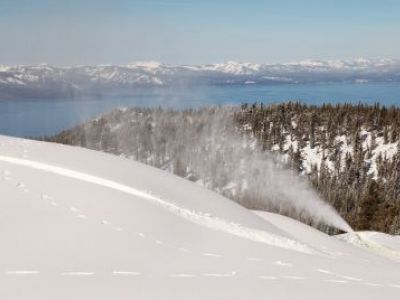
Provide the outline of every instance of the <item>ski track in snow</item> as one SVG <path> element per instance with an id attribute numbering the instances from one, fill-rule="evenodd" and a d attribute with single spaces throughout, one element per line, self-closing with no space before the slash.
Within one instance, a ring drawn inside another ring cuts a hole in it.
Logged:
<path id="1" fill-rule="evenodd" d="M 317 252 L 309 246 L 288 238 L 263 231 L 243 226 L 199 212 L 193 211 L 177 205 L 145 192 L 117 182 L 88 174 L 69 169 L 43 163 L 30 160 L 16 158 L 0 155 L 0 161 L 16 165 L 22 166 L 63 176 L 106 187 L 144 199 L 149 200 L 157 204 L 171 212 L 187 220 L 202 226 L 215 230 L 221 231 L 243 238 L 263 243 L 270 245 L 308 254 L 317 254 Z"/>

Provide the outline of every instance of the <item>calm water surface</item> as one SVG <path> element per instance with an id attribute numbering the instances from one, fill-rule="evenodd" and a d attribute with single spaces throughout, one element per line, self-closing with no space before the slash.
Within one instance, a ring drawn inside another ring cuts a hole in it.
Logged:
<path id="1" fill-rule="evenodd" d="M 125 97 L 116 97 L 89 99 L 19 100 L 12 100 L 0 99 L 0 134 L 24 137 L 35 137 L 45 135 L 52 135 L 106 112 L 118 107 L 141 106 L 156 106 L 180 108 L 195 107 L 212 104 L 239 104 L 245 102 L 255 102 L 274 103 L 291 100 L 297 100 L 307 103 L 314 104 L 347 102 L 354 103 L 362 102 L 369 103 L 379 102 L 386 105 L 400 105 L 400 84 L 315 84 L 313 85 L 247 86 L 226 86 L 220 87 L 214 86 L 198 87 L 186 89 L 172 89 L 164 90 L 138 89 L 133 96 Z"/>

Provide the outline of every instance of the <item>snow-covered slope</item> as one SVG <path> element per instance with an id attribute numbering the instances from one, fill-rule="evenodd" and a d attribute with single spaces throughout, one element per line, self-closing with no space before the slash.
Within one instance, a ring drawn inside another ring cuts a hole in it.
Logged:
<path id="1" fill-rule="evenodd" d="M 354 82 L 358 83 L 375 82 L 399 82 L 400 61 L 396 60 L 379 60 L 358 59 L 345 61 L 313 61 L 309 60 L 282 64 L 261 64 L 230 62 L 219 64 L 197 65 L 172 65 L 153 62 L 136 62 L 125 65 L 105 65 L 62 67 L 47 65 L 32 65 L 0 66 L 0 96 L 9 98 L 62 97 L 117 94 L 129 94 L 133 88 L 142 87 L 157 87 L 212 84 L 217 85 L 248 84 L 271 84 L 304 83 L 337 82 Z"/>
<path id="2" fill-rule="evenodd" d="M 0 299 L 250 299 L 341 299 L 397 299 L 400 292 L 400 269 L 398 263 L 327 236 L 303 224 L 272 214 L 264 214 L 260 217 L 225 198 L 183 179 L 139 163 L 98 152 L 65 146 L 4 137 L 0 137 Z"/>
<path id="3" fill-rule="evenodd" d="M 382 255 L 400 262 L 400 236 L 394 236 L 383 233 L 370 231 L 363 232 L 357 232 L 357 235 L 351 234 L 346 234 L 338 235 L 337 238 L 359 247 L 365 248 L 378 254 Z"/>

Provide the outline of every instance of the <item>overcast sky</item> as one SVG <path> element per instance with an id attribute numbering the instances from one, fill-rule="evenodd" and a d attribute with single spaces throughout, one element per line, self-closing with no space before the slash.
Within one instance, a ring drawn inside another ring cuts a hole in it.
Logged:
<path id="1" fill-rule="evenodd" d="M 134 61 L 152 60 L 176 64 L 193 64 L 222 62 L 230 60 L 254 62 L 284 62 L 305 59 L 345 59 L 361 57 L 374 58 L 400 58 L 400 1 L 394 0 L 255 0 L 70 0 L 0 0 L 0 64 L 21 64 L 48 63 L 60 65 L 95 64 L 107 63 L 122 64 Z"/>

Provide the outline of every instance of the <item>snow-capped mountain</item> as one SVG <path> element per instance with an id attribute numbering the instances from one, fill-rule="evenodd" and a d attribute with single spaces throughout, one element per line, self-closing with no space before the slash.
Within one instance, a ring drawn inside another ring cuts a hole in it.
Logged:
<path id="1" fill-rule="evenodd" d="M 339 240 L 289 218 L 274 214 L 248 210 L 221 196 L 183 179 L 134 161 L 90 150 L 0 136 L 0 298 L 9 300 L 34 299 L 42 300 L 53 299 L 254 299 L 398 299 L 400 288 L 400 264 L 395 260 Z M 373 240 L 383 247 L 397 251 L 387 235 Z M 357 237 L 362 239 L 367 236 L 363 234 Z"/>
<path id="2" fill-rule="evenodd" d="M 16 98 L 55 97 L 64 97 L 94 95 L 113 93 L 129 93 L 130 89 L 140 87 L 161 87 L 181 85 L 191 85 L 210 84 L 214 85 L 271 84 L 281 84 L 333 82 L 355 82 L 359 83 L 372 82 L 400 82 L 400 60 L 379 60 L 357 59 L 355 60 L 317 61 L 309 60 L 278 64 L 259 64 L 231 62 L 220 64 L 196 65 L 172 65 L 155 62 L 136 62 L 125 65 L 108 65 L 59 67 L 48 65 L 0 66 L 0 97 Z"/>

